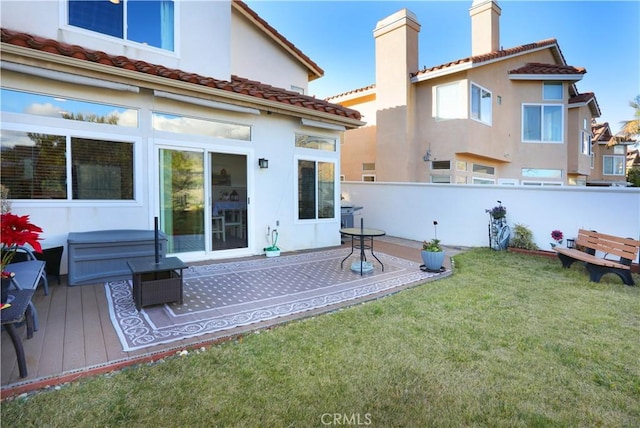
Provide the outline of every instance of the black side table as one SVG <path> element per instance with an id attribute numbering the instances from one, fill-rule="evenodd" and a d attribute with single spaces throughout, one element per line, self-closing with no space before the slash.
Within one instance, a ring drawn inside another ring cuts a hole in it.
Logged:
<path id="1" fill-rule="evenodd" d="M 132 273 L 133 287 L 133 295 L 137 310 L 144 306 L 173 302 L 178 301 L 183 304 L 183 283 L 182 270 L 189 267 L 177 257 L 162 258 L 158 263 L 152 261 L 129 261 L 127 263 Z"/>
<path id="2" fill-rule="evenodd" d="M 19 334 L 16 329 L 16 325 L 26 318 L 27 332 L 27 339 L 33 338 L 33 313 L 30 303 L 35 290 L 27 289 L 25 290 L 10 290 L 8 294 L 14 297 L 13 301 L 9 302 L 11 306 L 0 311 L 1 317 L 1 323 L 6 329 L 11 339 L 15 349 L 19 368 L 20 377 L 23 378 L 27 376 L 27 368 L 22 341 Z"/>

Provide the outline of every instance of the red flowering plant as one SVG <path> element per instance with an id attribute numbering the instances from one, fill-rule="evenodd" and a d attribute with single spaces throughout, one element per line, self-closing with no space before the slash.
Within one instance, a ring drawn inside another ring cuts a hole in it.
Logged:
<path id="1" fill-rule="evenodd" d="M 550 243 L 551 247 L 554 248 L 558 245 L 562 244 L 563 240 L 563 233 L 559 230 L 554 230 L 550 233 L 553 240 L 554 238 L 555 243 Z"/>
<path id="2" fill-rule="evenodd" d="M 2 277 L 9 277 L 11 273 L 5 271 L 6 266 L 10 264 L 16 253 L 19 246 L 27 244 L 32 247 L 35 252 L 42 252 L 40 241 L 41 228 L 31 223 L 28 215 L 20 216 L 9 213 L 2 213 L 0 221 L 0 238 L 2 243 L 1 262 Z"/>

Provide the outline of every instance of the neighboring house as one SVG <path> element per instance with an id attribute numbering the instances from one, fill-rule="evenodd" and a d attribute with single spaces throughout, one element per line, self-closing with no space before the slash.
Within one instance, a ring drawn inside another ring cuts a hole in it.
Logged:
<path id="1" fill-rule="evenodd" d="M 266 230 L 278 229 L 278 246 L 287 251 L 339 245 L 340 210 L 339 169 L 341 131 L 362 125 L 359 112 L 305 95 L 309 81 L 322 76 L 323 70 L 241 1 L 78 1 L 2 2 L 1 183 L 8 187 L 15 213 L 31 215 L 33 222 L 44 228 L 45 247 L 66 243 L 68 233 L 92 230 L 152 229 L 156 215 L 169 239 L 168 251 L 187 261 L 259 254 L 270 244 Z"/>
<path id="2" fill-rule="evenodd" d="M 594 122 L 592 123 L 593 145 L 592 172 L 587 181 L 587 186 L 627 186 L 627 172 L 628 168 L 627 163 L 628 156 L 627 147 L 635 142 L 631 140 L 626 140 L 612 134 L 609 124 L 606 122 L 601 124 Z"/>
<path id="3" fill-rule="evenodd" d="M 627 151 L 626 162 L 626 167 L 627 171 L 631 169 L 632 168 L 639 168 L 640 170 L 640 150 L 638 149 L 632 149 Z"/>
<path id="4" fill-rule="evenodd" d="M 470 8 L 472 32 L 472 56 L 429 68 L 418 69 L 418 35 L 421 27 L 414 13 L 404 9 L 378 22 L 374 32 L 376 55 L 376 84 L 331 97 L 327 100 L 360 111 L 367 126 L 347 131 L 344 136 L 341 164 L 341 179 L 353 181 L 376 181 L 525 185 L 585 185 L 591 172 L 591 119 L 601 115 L 594 93 L 580 93 L 575 85 L 587 71 L 583 68 L 568 65 L 555 38 L 506 49 L 500 46 L 499 33 L 500 8 L 495 1 L 475 1 Z"/>

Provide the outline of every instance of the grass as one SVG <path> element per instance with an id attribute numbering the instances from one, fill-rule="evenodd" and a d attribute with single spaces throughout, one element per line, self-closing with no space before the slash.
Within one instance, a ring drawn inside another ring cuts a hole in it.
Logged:
<path id="1" fill-rule="evenodd" d="M 3 402 L 1 412 L 3 426 L 37 427 L 102 426 L 152 426 L 297 427 L 359 425 L 382 427 L 431 426 L 551 427 L 558 426 L 640 426 L 640 289 L 623 285 L 617 277 L 607 274 L 599 284 L 591 283 L 583 267 L 561 268 L 558 260 L 476 248 L 455 257 L 456 275 L 372 302 L 260 332 L 183 357 L 170 358 L 150 366 L 141 366 L 71 384 L 58 390 Z"/>

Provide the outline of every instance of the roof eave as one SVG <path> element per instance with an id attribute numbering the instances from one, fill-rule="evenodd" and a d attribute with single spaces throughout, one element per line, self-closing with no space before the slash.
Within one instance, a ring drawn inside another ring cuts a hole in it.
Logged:
<path id="1" fill-rule="evenodd" d="M 89 72 L 90 76 L 95 77 L 99 75 L 106 76 L 111 80 L 122 84 L 142 86 L 149 89 L 165 90 L 169 88 L 177 89 L 182 93 L 194 96 L 194 94 L 207 95 L 218 101 L 234 103 L 242 106 L 255 108 L 301 118 L 319 119 L 351 128 L 361 127 L 366 123 L 356 119 L 284 103 L 197 84 L 139 72 L 64 56 L 47 52 L 30 49 L 2 42 L 0 46 L 3 61 L 27 64 L 38 67 L 33 61 L 42 61 L 47 64 L 47 68 L 71 74 L 80 75 L 79 71 Z"/>
<path id="2" fill-rule="evenodd" d="M 538 81 L 542 80 L 549 81 L 563 81 L 576 82 L 581 80 L 585 76 L 582 74 L 510 74 L 509 77 L 510 80 L 519 80 Z"/>
<path id="3" fill-rule="evenodd" d="M 293 49 L 283 40 L 287 40 L 281 34 L 274 34 L 272 30 L 266 27 L 260 20 L 256 19 L 257 14 L 253 11 L 243 2 L 235 0 L 231 2 L 233 8 L 240 13 L 272 40 L 300 62 L 307 68 L 309 82 L 324 76 L 324 70 L 314 63 L 300 51 L 297 48 Z M 248 11 L 250 10 L 256 15 L 254 16 Z"/>
<path id="4" fill-rule="evenodd" d="M 451 66 L 419 74 L 412 77 L 411 80 L 412 83 L 417 83 L 429 80 L 463 71 L 471 69 L 473 65 L 470 61 Z"/>

